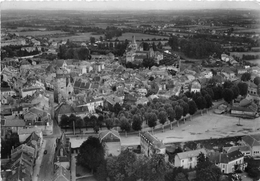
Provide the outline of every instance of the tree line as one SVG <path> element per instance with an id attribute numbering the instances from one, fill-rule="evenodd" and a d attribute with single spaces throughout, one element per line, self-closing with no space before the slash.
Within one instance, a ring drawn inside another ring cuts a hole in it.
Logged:
<path id="1" fill-rule="evenodd" d="M 220 56 L 222 52 L 221 45 L 218 43 L 211 42 L 201 38 L 197 38 L 183 39 L 185 38 L 180 39 L 176 36 L 171 36 L 169 39 L 168 43 L 174 51 L 182 51 L 187 57 L 194 58 L 206 58 L 215 53 L 216 54 Z"/>
<path id="2" fill-rule="evenodd" d="M 188 181 L 188 170 L 181 167 L 177 167 L 173 168 L 165 161 L 165 155 L 159 154 L 154 154 L 149 158 L 142 156 L 138 156 L 134 152 L 127 150 L 129 149 L 124 150 L 117 156 L 108 155 L 106 158 L 105 146 L 100 142 L 98 138 L 93 137 L 89 137 L 85 142 L 83 142 L 79 149 L 79 153 L 77 157 L 77 163 L 85 168 L 89 169 L 94 175 L 96 179 L 100 181 L 104 181 L 108 179 L 112 181 L 130 181 L 134 180 L 151 181 Z M 196 174 L 196 181 L 218 181 L 222 175 L 220 169 L 214 163 L 210 162 L 208 158 L 202 153 L 200 153 L 197 158 L 198 162 L 195 168 Z"/>

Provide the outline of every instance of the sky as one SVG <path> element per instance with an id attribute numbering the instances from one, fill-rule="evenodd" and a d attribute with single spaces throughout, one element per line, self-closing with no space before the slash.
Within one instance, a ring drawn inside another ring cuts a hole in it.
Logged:
<path id="1" fill-rule="evenodd" d="M 1 10 L 14 9 L 21 9 L 26 10 L 24 9 L 45 10 L 94 10 L 98 11 L 103 10 L 173 10 L 178 9 L 182 10 L 187 9 L 256 9 L 260 10 L 260 2 L 255 1 L 243 0 L 239 1 L 233 0 L 234 1 L 226 0 L 200 0 L 202 1 L 194 0 L 170 0 L 172 1 L 166 0 L 102 0 L 104 1 L 92 0 L 94 1 L 89 0 L 75 1 L 77 0 L 57 1 L 52 0 L 43 2 L 41 1 L 33 2 L 33 0 L 27 1 L 7 1 L 1 2 Z"/>

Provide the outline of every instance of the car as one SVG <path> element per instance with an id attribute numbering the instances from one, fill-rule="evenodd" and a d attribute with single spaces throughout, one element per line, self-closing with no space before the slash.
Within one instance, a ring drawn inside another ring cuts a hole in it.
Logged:
<path id="1" fill-rule="evenodd" d="M 47 150 L 46 151 L 45 149 L 44 154 L 47 154 Z"/>

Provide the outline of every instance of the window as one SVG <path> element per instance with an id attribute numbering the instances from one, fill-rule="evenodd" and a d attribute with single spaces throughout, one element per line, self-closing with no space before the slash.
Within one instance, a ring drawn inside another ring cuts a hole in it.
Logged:
<path id="1" fill-rule="evenodd" d="M 183 164 L 184 161 L 185 160 L 181 160 Z"/>
<path id="2" fill-rule="evenodd" d="M 189 161 L 192 162 L 192 157 L 191 158 L 190 156 Z"/>
<path id="3" fill-rule="evenodd" d="M 224 163 L 222 167 L 225 168 L 225 167 Z"/>

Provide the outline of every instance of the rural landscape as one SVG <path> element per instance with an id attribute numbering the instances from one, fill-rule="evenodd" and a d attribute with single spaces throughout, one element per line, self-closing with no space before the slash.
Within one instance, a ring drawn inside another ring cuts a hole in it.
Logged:
<path id="1" fill-rule="evenodd" d="M 87 3 L 45 2 L 37 4 L 29 1 L 27 6 L 20 2 L 4 2 L 1 14 L 1 180 L 6 181 L 183 181 L 260 181 L 260 11 L 253 6 L 259 6 L 253 2 L 209 2 L 203 7 L 190 2 L 151 2 L 149 6 L 143 2 L 126 2 L 97 2 Z M 54 3 L 60 7 L 53 8 Z"/>

